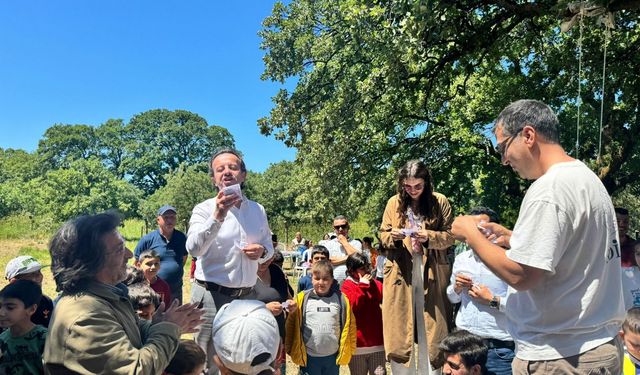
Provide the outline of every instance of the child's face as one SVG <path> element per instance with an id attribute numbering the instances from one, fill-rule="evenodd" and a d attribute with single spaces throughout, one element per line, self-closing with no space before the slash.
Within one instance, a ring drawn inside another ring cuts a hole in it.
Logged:
<path id="1" fill-rule="evenodd" d="M 160 268 L 160 258 L 144 258 L 140 263 L 140 268 L 143 272 L 146 279 L 150 281 L 155 281 L 158 272 Z"/>
<path id="2" fill-rule="evenodd" d="M 4 299 L 0 299 L 0 327 L 4 328 L 8 328 L 13 326 L 30 320 L 31 315 L 36 311 L 37 305 L 26 308 L 24 304 L 20 299 L 12 298 L 8 298 Z"/>
<path id="3" fill-rule="evenodd" d="M 358 280 L 367 274 L 370 273 L 369 269 L 367 266 L 363 266 L 351 272 L 351 276 L 355 279 Z"/>
<path id="4" fill-rule="evenodd" d="M 153 315 L 155 311 L 155 307 L 152 303 L 148 305 L 140 308 L 136 310 L 136 312 L 141 319 L 148 320 L 152 320 Z"/>
<path id="5" fill-rule="evenodd" d="M 38 271 L 30 272 L 32 273 L 23 274 L 15 276 L 14 280 L 28 280 L 32 281 L 40 286 L 42 286 L 43 275 L 41 271 L 37 270 Z"/>
<path id="6" fill-rule="evenodd" d="M 314 272 L 312 275 L 312 284 L 314 290 L 317 295 L 322 296 L 329 294 L 331 286 L 333 282 L 333 276 L 328 273 L 318 272 Z"/>
<path id="7" fill-rule="evenodd" d="M 624 331 L 620 331 L 620 335 L 623 340 L 628 353 L 636 359 L 640 359 L 640 334 L 629 331 L 625 333 Z"/>
<path id="8" fill-rule="evenodd" d="M 327 260 L 327 258 L 324 254 L 318 253 L 317 253 L 312 256 L 311 263 L 315 263 L 315 262 L 323 260 Z"/>

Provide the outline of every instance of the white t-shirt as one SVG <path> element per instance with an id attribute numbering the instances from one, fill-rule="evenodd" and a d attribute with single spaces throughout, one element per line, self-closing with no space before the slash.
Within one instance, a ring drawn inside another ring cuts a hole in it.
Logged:
<path id="1" fill-rule="evenodd" d="M 622 292 L 620 252 L 615 213 L 610 197 L 597 176 L 580 161 L 574 161 L 555 164 L 542 176 L 532 184 L 523 200 L 510 242 L 511 250 L 507 252 L 509 258 L 519 263 L 548 271 L 543 276 L 541 283 L 528 291 L 518 292 L 509 287 L 506 311 L 509 318 L 509 331 L 517 342 L 516 356 L 523 360 L 549 360 L 568 357 L 585 352 L 611 340 L 618 333 L 625 315 Z"/>
<path id="2" fill-rule="evenodd" d="M 346 251 L 340 243 L 337 238 L 330 240 L 325 240 L 319 241 L 318 245 L 322 245 L 326 247 L 329 251 L 330 257 L 342 257 L 347 255 Z M 334 278 L 340 283 L 346 279 L 346 264 L 341 264 L 343 265 L 334 266 Z M 360 242 L 356 240 L 350 240 L 349 242 L 356 250 L 360 251 L 362 250 L 362 246 Z"/>
<path id="3" fill-rule="evenodd" d="M 631 267 L 624 267 L 622 270 L 622 280 L 623 292 L 625 307 L 625 311 L 633 307 L 640 307 L 640 269 L 635 266 Z"/>

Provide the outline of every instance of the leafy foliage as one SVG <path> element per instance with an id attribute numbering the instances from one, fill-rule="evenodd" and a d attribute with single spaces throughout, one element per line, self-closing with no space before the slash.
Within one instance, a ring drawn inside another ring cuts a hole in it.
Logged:
<path id="1" fill-rule="evenodd" d="M 577 54 L 578 26 L 565 35 L 559 31 L 560 15 L 567 15 L 567 2 L 554 0 L 520 3 L 497 1 L 413 1 L 405 0 L 367 1 L 293 0 L 286 5 L 278 2 L 263 23 L 262 48 L 266 50 L 263 78 L 281 82 L 294 79 L 297 83 L 292 91 L 283 88 L 273 98 L 274 106 L 269 115 L 259 120 L 260 130 L 298 149 L 298 158 L 315 192 L 313 206 L 335 211 L 346 204 L 366 208 L 369 218 L 380 214 L 383 196 L 392 190 L 394 170 L 411 158 L 422 158 L 432 166 L 436 189 L 448 195 L 459 212 L 476 203 L 492 206 L 512 220 L 526 185 L 502 166 L 492 146 L 490 123 L 504 106 L 520 97 L 545 100 L 558 112 L 562 123 L 562 142 L 566 149 L 587 162 L 600 176 L 612 195 L 637 179 L 640 165 L 637 159 L 640 128 L 640 76 L 636 72 L 640 62 L 637 2 L 611 2 L 608 9 L 616 11 L 616 29 L 612 32 L 608 52 L 601 158 L 597 158 L 598 144 L 603 31 L 592 18 L 584 19 L 582 54 L 583 63 L 580 149 L 574 149 L 578 66 Z"/>

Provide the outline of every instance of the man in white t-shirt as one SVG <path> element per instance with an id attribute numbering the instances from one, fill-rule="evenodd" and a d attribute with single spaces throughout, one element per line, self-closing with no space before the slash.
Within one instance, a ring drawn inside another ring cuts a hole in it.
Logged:
<path id="1" fill-rule="evenodd" d="M 336 237 L 332 239 L 319 241 L 318 245 L 323 245 L 329 250 L 331 263 L 334 267 L 334 278 L 339 284 L 346 279 L 346 260 L 348 256 L 356 252 L 361 252 L 362 246 L 359 241 L 349 239 L 348 235 L 350 227 L 347 219 L 345 216 L 339 215 L 334 218 L 333 225 L 336 235 Z"/>
<path id="2" fill-rule="evenodd" d="M 495 223 L 482 223 L 483 231 L 478 230 L 479 218 L 472 216 L 460 216 L 453 222 L 452 231 L 458 239 L 466 241 L 492 272 L 509 284 L 506 312 L 509 319 L 509 331 L 516 342 L 516 358 L 513 363 L 513 374 L 584 373 L 621 373 L 623 349 L 617 334 L 624 318 L 620 264 L 620 252 L 614 208 L 606 190 L 596 175 L 585 165 L 567 155 L 559 143 L 557 117 L 546 104 L 534 100 L 519 100 L 506 107 L 497 118 L 494 129 L 498 151 L 504 165 L 511 166 L 522 178 L 534 180 L 524 197 L 513 232 Z M 498 245 L 510 248 L 508 252 L 495 251 Z"/>

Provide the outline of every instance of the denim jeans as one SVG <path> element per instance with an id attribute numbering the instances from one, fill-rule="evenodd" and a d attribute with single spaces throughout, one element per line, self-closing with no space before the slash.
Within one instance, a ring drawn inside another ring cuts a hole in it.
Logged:
<path id="1" fill-rule="evenodd" d="M 508 348 L 493 348 L 488 350 L 486 365 L 487 373 L 489 375 L 512 375 L 512 362 L 515 356 L 514 351 Z"/>
<path id="2" fill-rule="evenodd" d="M 306 375 L 339 375 L 340 365 L 339 367 L 336 363 L 337 354 L 323 357 L 315 357 L 307 355 L 307 367 L 300 367 L 301 374 Z"/>

